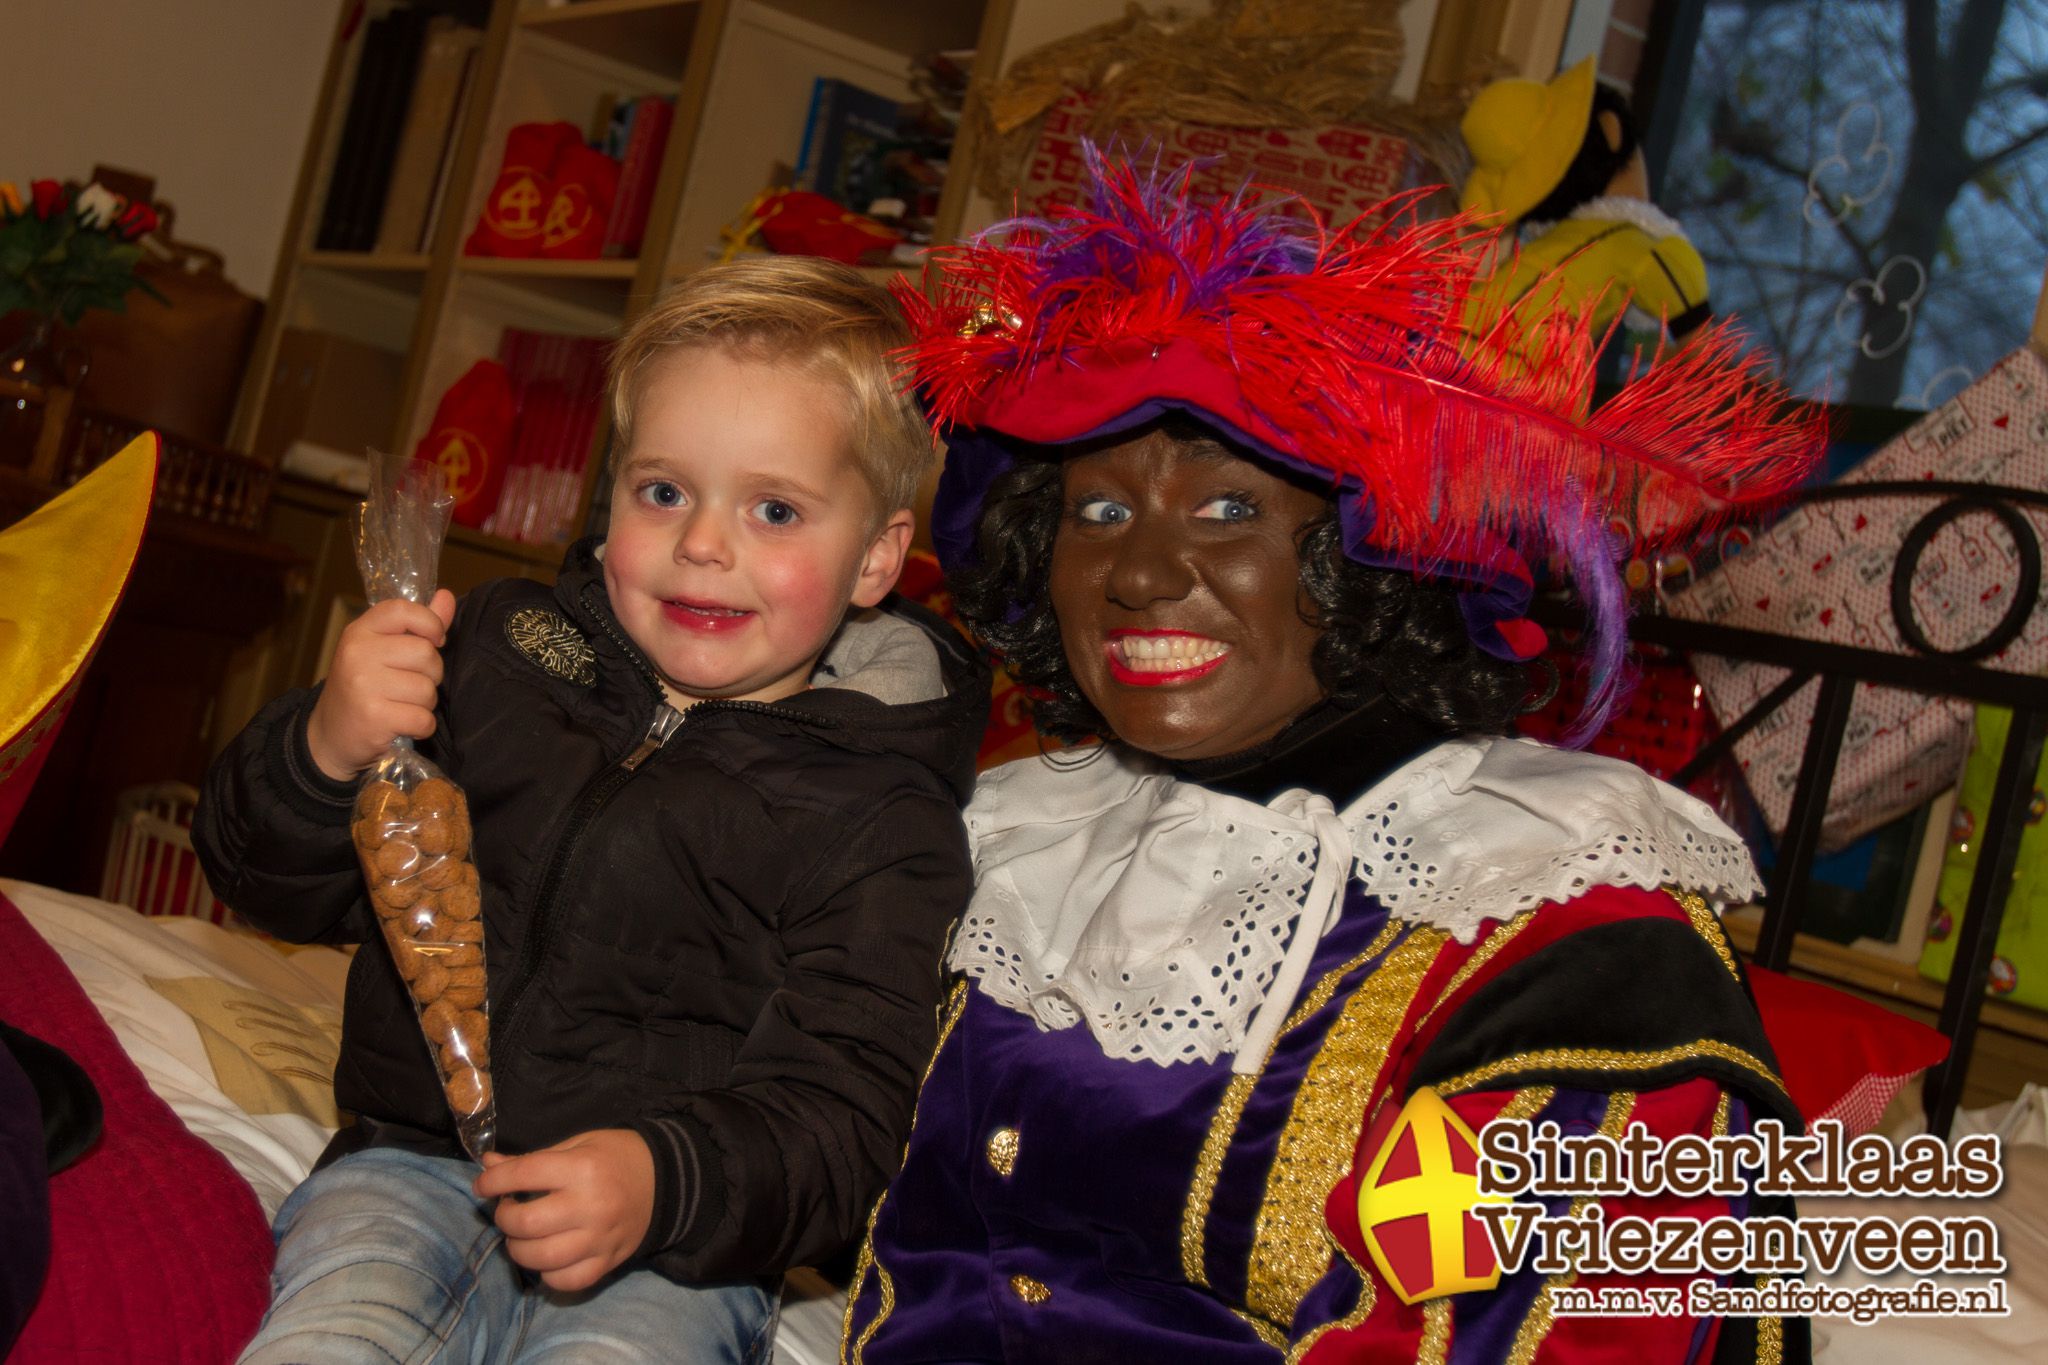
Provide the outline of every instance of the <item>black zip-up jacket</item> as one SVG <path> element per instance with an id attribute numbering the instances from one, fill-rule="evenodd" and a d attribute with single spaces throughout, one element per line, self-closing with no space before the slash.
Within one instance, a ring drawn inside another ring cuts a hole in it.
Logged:
<path id="1" fill-rule="evenodd" d="M 903 1150 L 919 1075 L 934 1047 L 943 936 L 968 899 L 972 871 L 958 808 L 969 797 L 988 695 L 986 671 L 955 633 L 927 612 L 898 600 L 847 623 L 820 670 L 859 670 L 772 704 L 706 701 L 677 716 L 610 609 L 592 542 L 575 546 L 555 587 L 503 579 L 462 601 L 446 646 L 436 734 L 419 747 L 467 791 L 483 893 L 493 1069 L 501 1150 L 524 1153 L 599 1127 L 633 1127 L 654 1153 L 657 1192 L 643 1253 L 661 1273 L 683 1282 L 765 1275 L 825 1258 L 852 1241 Z M 409 997 L 380 940 L 348 834 L 354 785 L 331 782 L 311 762 L 304 735 L 314 692 L 294 692 L 267 707 L 210 768 L 193 835 L 211 886 L 248 921 L 290 941 L 366 942 L 349 971 L 336 1101 L 358 1117 L 322 1159 L 374 1144 L 457 1154 L 452 1122 Z M 904 691 L 906 669 L 943 696 L 895 705 L 868 694 Z"/>

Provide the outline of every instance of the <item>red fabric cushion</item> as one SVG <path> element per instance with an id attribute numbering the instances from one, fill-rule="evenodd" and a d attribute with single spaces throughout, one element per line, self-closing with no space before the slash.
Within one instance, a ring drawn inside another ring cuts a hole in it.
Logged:
<path id="1" fill-rule="evenodd" d="M 99 1091 L 105 1111 L 105 1130 L 93 1149 L 50 1181 L 52 1262 L 40 1299 L 9 1359 L 10 1365 L 140 1359 L 210 1365 L 232 1359 L 253 1334 L 268 1303 L 273 1248 L 266 1219 L 252 1190 L 221 1155 L 197 1138 L 150 1088 L 68 968 L 5 896 L 0 897 L 0 1017 L 69 1053 L 86 1071 Z"/>
<path id="2" fill-rule="evenodd" d="M 1831 987 L 1751 966 L 1749 972 L 1753 993 L 1789 1093 L 1808 1123 L 1823 1119 L 1839 1119 L 1851 1136 L 1873 1130 L 1888 1104 L 1913 1076 L 1944 1059 L 1950 1041 L 1935 1029 Z"/>

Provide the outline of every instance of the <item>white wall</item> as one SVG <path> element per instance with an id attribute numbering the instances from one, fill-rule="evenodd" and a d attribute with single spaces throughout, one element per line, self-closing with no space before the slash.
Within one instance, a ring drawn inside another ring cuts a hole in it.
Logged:
<path id="1" fill-rule="evenodd" d="M 340 0 L 0 0 L 0 180 L 84 178 L 98 162 L 155 175 L 159 197 L 176 206 L 178 237 L 221 251 L 229 278 L 251 294 L 267 294 Z"/>

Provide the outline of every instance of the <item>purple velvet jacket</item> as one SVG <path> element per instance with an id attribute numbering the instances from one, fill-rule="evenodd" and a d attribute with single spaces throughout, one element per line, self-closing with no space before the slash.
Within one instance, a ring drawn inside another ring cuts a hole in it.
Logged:
<path id="1" fill-rule="evenodd" d="M 1664 893 L 1613 889 L 1527 915 L 1466 947 L 1432 929 L 1395 921 L 1354 883 L 1340 921 L 1319 946 L 1304 995 L 1259 1075 L 1233 1078 L 1228 1059 L 1167 1067 L 1106 1057 L 1086 1027 L 1048 1031 L 962 982 L 951 994 L 902 1169 L 876 1208 L 850 1292 L 842 1359 L 871 1362 L 1201 1362 L 1401 1360 L 1423 1357 L 1428 1339 L 1451 1361 L 1593 1360 L 1616 1345 L 1610 1321 L 1551 1319 L 1545 1277 L 1531 1268 L 1504 1276 L 1497 1288 L 1408 1307 L 1332 1233 L 1325 1202 L 1356 1163 L 1361 1131 L 1384 1100 L 1520 1057 L 1576 1050 L 1589 1061 L 1506 1073 L 1502 1083 L 1445 1091 L 1475 1128 L 1504 1107 L 1580 1134 L 1640 1121 L 1656 1132 L 1747 1130 L 1754 1112 L 1799 1124 L 1769 1070 L 1727 1065 L 1702 1051 L 1770 1057 L 1736 971 L 1700 923 Z M 1804 1322 L 1771 1320 L 1760 1343 L 1757 1320 L 1672 1318 L 1630 1324 L 1631 1354 L 1640 1361 L 1805 1359 Z M 1745 1197 L 1692 1211 L 1693 1216 L 1788 1212 Z M 1653 1061 L 1620 1069 L 1595 1060 L 1625 1041 Z M 1673 1044 L 1671 1038 L 1715 1039 L 1720 1049 Z"/>
<path id="2" fill-rule="evenodd" d="M 1386 1124 L 1416 1087 L 1435 1086 L 1475 1129 L 1512 1104 L 1519 1115 L 1581 1133 L 1642 1121 L 1654 1132 L 1743 1131 L 1754 1112 L 1798 1126 L 1736 961 L 1706 906 L 1657 891 L 1602 887 L 1519 916 L 1462 945 L 1438 928 L 1397 921 L 1354 880 L 1265 1066 L 1254 1076 L 1234 1076 L 1229 1058 L 1164 1066 L 1106 1056 L 1087 1026 L 1048 1031 L 963 980 L 950 993 L 901 1170 L 875 1208 L 849 1293 L 843 1362 L 1165 1362 L 1169 1365 L 1279 1361 L 1612 1359 L 1612 1319 L 1551 1320 L 1546 1279 L 1531 1268 L 1504 1276 L 1495 1289 L 1405 1306 L 1352 1243 L 1357 1229 L 1331 1220 L 1374 1120 Z M 1363 708 L 1332 725 L 1312 714 L 1263 753 L 1188 767 L 1180 776 L 1259 801 L 1289 786 L 1345 795 L 1437 738 L 1384 708 Z M 1808 1354 L 1803 1321 L 1671 1319 L 1648 1319 L 1623 1334 L 1634 1361 L 1802 1359 Z M 1745 1197 L 1694 1214 L 1789 1212 Z"/>
<path id="3" fill-rule="evenodd" d="M 852 1285 L 848 1353 L 869 1361 L 1226 1362 L 1272 1362 L 1276 1354 L 1243 1310 L 1265 1181 L 1302 1078 L 1346 1000 L 1337 997 L 1281 1038 L 1225 1149 L 1206 1154 L 1205 1142 L 1232 1082 L 1229 1058 L 1167 1067 L 1106 1057 L 1086 1027 L 1049 1032 L 962 982 L 949 1003 L 944 1035 L 920 1099 L 905 1165 L 876 1210 L 871 1238 Z M 1387 915 L 1354 886 L 1344 915 L 1320 947 L 1308 978 L 1313 983 L 1375 944 Z M 1295 1256 L 1302 1236 L 1320 1237 L 1323 1187 L 1285 1211 L 1290 1223 L 1263 1248 L 1267 1260 Z M 1189 1212 L 1191 1181 L 1198 1171 L 1215 1181 L 1206 1219 Z M 1349 1137 L 1310 1154 L 1319 1166 L 1349 1162 Z"/>

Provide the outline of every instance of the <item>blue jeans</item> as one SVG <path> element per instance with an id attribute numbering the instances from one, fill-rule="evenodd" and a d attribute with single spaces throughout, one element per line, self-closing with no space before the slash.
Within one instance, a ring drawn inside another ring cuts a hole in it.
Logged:
<path id="1" fill-rule="evenodd" d="M 682 1286 L 644 1267 L 620 1271 L 587 1291 L 569 1295 L 548 1290 L 503 1254 L 502 1235 L 470 1188 L 477 1167 L 465 1161 L 378 1147 L 349 1155 L 307 1179 L 283 1204 L 274 1229 L 278 1247 L 271 1309 L 241 1360 L 262 1365 L 326 1365 L 330 1362 L 377 1362 L 383 1365 L 469 1362 L 766 1362 L 772 1347 L 775 1299 L 754 1282 Z"/>

